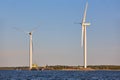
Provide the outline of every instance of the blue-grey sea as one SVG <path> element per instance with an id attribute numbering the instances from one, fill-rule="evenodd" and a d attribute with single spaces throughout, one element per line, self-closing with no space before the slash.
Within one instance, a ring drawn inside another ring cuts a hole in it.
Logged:
<path id="1" fill-rule="evenodd" d="M 0 70 L 0 80 L 120 80 L 120 71 L 107 71 L 103 70 L 93 71 L 57 71 L 51 70 L 35 71 L 26 71 L 20 70 L 22 71 L 12 70 Z"/>

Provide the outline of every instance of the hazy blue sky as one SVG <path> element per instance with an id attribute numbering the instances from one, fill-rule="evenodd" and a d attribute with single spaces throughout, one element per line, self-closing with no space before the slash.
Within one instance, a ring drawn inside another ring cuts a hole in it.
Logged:
<path id="1" fill-rule="evenodd" d="M 80 45 L 81 39 L 81 25 L 77 24 L 73 24 L 76 22 L 81 22 L 84 10 L 85 5 L 87 0 L 0 0 L 0 66 L 28 66 L 29 64 L 29 36 L 20 30 L 17 30 L 12 27 L 16 27 L 26 31 L 31 31 L 34 27 L 40 26 L 33 34 L 33 62 L 38 64 L 40 66 L 44 66 L 45 64 L 52 65 L 83 65 L 83 56 L 82 49 Z M 91 22 L 91 26 L 87 27 L 88 59 L 88 65 L 120 65 L 120 0 L 88 0 L 87 22 Z"/>

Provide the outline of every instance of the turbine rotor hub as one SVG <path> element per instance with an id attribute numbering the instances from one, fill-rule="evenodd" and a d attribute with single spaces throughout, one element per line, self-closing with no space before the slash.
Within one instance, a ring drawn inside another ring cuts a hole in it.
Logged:
<path id="1" fill-rule="evenodd" d="M 29 35 L 32 35 L 32 32 L 29 32 Z"/>

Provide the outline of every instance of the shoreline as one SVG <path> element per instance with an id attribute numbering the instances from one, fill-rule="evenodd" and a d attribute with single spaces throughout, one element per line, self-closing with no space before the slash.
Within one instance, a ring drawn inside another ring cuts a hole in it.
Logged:
<path id="1" fill-rule="evenodd" d="M 48 65 L 46 66 L 42 67 L 44 66 L 33 67 L 33 70 L 56 70 L 69 71 L 80 71 L 78 70 L 85 71 L 89 71 L 102 70 L 109 70 L 120 71 L 120 66 L 112 65 L 104 65 L 90 66 L 86 67 L 88 68 L 83 68 L 83 66 L 65 66 L 61 65 L 49 66 Z M 24 66 L 22 67 L 0 67 L 0 70 L 30 70 L 28 66 Z"/>
<path id="2" fill-rule="evenodd" d="M 100 70 L 107 71 L 120 71 L 120 69 L 89 69 L 91 68 L 86 69 L 82 68 L 84 69 L 36 69 L 32 70 L 26 69 L 16 69 L 10 68 L 12 69 L 0 69 L 0 71 L 3 70 L 19 70 L 17 71 L 21 70 L 19 71 L 23 70 L 34 71 L 44 71 L 48 70 L 59 71 L 100 71 L 98 70 L 102 71 Z"/>

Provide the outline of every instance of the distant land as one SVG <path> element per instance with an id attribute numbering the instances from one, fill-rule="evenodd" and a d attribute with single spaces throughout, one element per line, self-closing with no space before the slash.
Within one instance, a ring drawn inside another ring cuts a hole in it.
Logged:
<path id="1" fill-rule="evenodd" d="M 120 65 L 90 65 L 86 67 L 88 68 L 84 69 L 83 66 L 67 66 L 61 65 L 49 66 L 47 65 L 43 67 L 41 66 L 36 67 L 38 68 L 34 67 L 36 68 L 33 67 L 33 70 L 37 70 L 35 69 L 40 70 L 120 70 Z M 0 70 L 29 70 L 29 67 L 27 66 L 23 66 L 25 67 L 0 67 Z"/>

